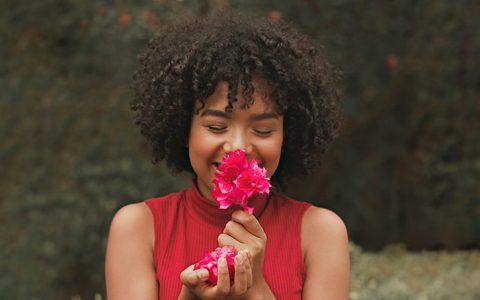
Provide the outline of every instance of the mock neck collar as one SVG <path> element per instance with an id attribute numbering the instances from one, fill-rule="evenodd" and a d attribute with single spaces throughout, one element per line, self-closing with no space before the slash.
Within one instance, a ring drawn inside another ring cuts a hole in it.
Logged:
<path id="1" fill-rule="evenodd" d="M 230 219 L 233 212 L 242 208 L 241 206 L 234 204 L 227 209 L 220 209 L 216 202 L 206 199 L 200 192 L 196 184 L 196 180 L 192 180 L 191 188 L 187 189 L 185 192 L 185 205 L 192 216 L 200 222 L 223 228 Z M 248 200 L 249 206 L 253 207 L 254 211 L 253 213 L 258 220 L 260 218 L 267 205 L 271 195 L 255 195 Z"/>

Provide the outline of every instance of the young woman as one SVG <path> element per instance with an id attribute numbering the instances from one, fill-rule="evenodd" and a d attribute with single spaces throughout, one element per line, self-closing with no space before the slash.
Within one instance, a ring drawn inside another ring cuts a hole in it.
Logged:
<path id="1" fill-rule="evenodd" d="M 347 232 L 343 221 L 331 211 L 294 200 L 280 193 L 288 179 L 305 174 L 315 163 L 336 134 L 339 114 L 335 72 L 311 40 L 283 23 L 251 20 L 231 13 L 224 13 L 164 28 L 140 57 L 141 68 L 135 74 L 133 85 L 135 95 L 130 107 L 137 113 L 137 123 L 152 146 L 155 162 L 163 161 L 175 172 L 184 171 L 193 173 L 192 188 L 164 196 L 125 206 L 116 213 L 111 225 L 106 258 L 106 278 L 108 299 L 347 299 L 349 288 L 349 261 Z M 211 194 L 218 165 L 226 154 L 238 149 L 243 149 L 249 159 L 253 158 L 266 169 L 274 188 L 270 194 L 254 196 L 249 202 L 254 208 L 253 216 L 234 206 L 224 210 L 219 209 Z M 234 246 L 236 250 L 234 279 L 231 283 L 225 259 L 218 261 L 218 282 L 215 286 L 208 281 L 208 273 L 205 269 L 193 270 L 193 265 L 207 252 L 224 245 Z"/>

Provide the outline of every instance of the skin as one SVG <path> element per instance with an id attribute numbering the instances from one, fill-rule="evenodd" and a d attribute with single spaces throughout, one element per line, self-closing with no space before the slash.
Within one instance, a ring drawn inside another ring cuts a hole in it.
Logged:
<path id="1" fill-rule="evenodd" d="M 216 167 L 221 161 L 224 155 L 237 149 L 244 149 L 248 159 L 255 158 L 259 164 L 267 169 L 267 176 L 272 176 L 279 164 L 283 139 L 283 116 L 275 112 L 274 102 L 264 95 L 262 86 L 254 83 L 257 91 L 253 94 L 254 104 L 247 109 L 238 108 L 245 103 L 240 91 L 237 95 L 238 102 L 235 103 L 233 112 L 226 113 L 228 86 L 226 82 L 220 82 L 212 95 L 208 97 L 204 107 L 198 113 L 193 115 L 188 144 L 190 161 L 197 177 L 197 185 L 204 198 L 214 201 L 209 191 L 215 187 L 212 182 L 215 177 Z M 201 103 L 197 102 L 196 107 L 201 107 Z"/>
<path id="2" fill-rule="evenodd" d="M 188 145 L 191 164 L 197 176 L 197 186 L 204 197 L 211 200 L 210 191 L 216 168 L 224 154 L 237 149 L 244 149 L 249 158 L 254 158 L 267 170 L 267 174 L 271 177 L 277 168 L 280 158 L 283 139 L 283 116 L 277 114 L 274 103 L 255 80 L 254 104 L 248 109 L 239 108 L 243 102 L 241 92 L 237 96 L 238 101 L 234 106 L 233 113 L 225 114 L 224 109 L 227 104 L 227 84 L 221 81 L 211 96 L 207 99 L 205 107 L 197 114 L 193 115 Z M 263 229 L 255 217 L 240 210 L 232 213 L 232 218 L 218 237 L 219 246 L 232 245 L 239 251 L 235 259 L 235 273 L 234 284 L 230 287 L 228 270 L 224 261 L 219 261 L 219 278 L 217 286 L 213 286 L 208 283 L 208 272 L 204 269 L 193 271 L 193 265 L 186 268 L 181 275 L 183 286 L 178 299 L 276 299 L 263 276 L 263 268 L 264 254 L 267 238 Z M 112 222 L 107 248 L 106 265 L 106 278 L 108 299 L 158 299 L 153 257 L 154 234 L 153 229 L 153 217 L 144 202 L 126 206 L 118 211 Z M 344 223 L 337 215 L 326 209 L 311 207 L 306 212 L 302 221 L 301 239 L 306 275 L 302 299 L 348 299 L 349 283 L 349 268 L 348 237 Z"/>
<path id="3" fill-rule="evenodd" d="M 206 198 L 214 201 L 209 191 L 215 186 L 211 183 L 215 177 L 216 170 L 224 155 L 231 151 L 238 149 L 244 149 L 248 158 L 255 158 L 259 164 L 267 169 L 267 175 L 271 177 L 279 164 L 283 139 L 283 117 L 276 112 L 276 108 L 273 101 L 268 98 L 259 84 L 254 82 L 257 91 L 253 94 L 254 104 L 247 109 L 239 108 L 245 103 L 240 90 L 232 113 L 226 113 L 225 108 L 227 101 L 228 85 L 222 81 L 208 99 L 198 114 L 193 114 L 188 144 L 190 161 L 197 177 L 197 185 L 201 194 Z M 232 216 L 232 220 L 227 223 L 223 233 L 219 235 L 218 240 L 219 246 L 232 245 L 239 251 L 245 250 L 251 257 L 252 268 L 247 272 L 238 274 L 241 278 L 241 282 L 248 282 L 247 278 L 253 278 L 253 285 L 230 286 L 228 280 L 228 271 L 219 274 L 225 276 L 222 281 L 225 285 L 218 284 L 209 288 L 205 288 L 205 281 L 196 281 L 188 279 L 199 277 L 193 275 L 189 267 L 182 274 L 182 281 L 187 289 L 203 299 L 228 299 L 232 297 L 262 295 L 268 295 L 273 299 L 273 294 L 263 278 L 262 269 L 266 236 L 257 219 L 242 211 L 236 211 Z M 185 299 L 186 290 L 179 297 Z M 201 285 L 202 289 L 198 289 L 197 285 Z M 199 102 L 196 107 L 201 107 Z"/>

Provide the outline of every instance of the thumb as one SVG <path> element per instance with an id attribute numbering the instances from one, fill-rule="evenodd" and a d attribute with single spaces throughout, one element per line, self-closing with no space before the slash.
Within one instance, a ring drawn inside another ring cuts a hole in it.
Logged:
<path id="1" fill-rule="evenodd" d="M 188 268 L 181 272 L 180 278 L 182 283 L 187 286 L 190 287 L 194 287 L 201 283 L 206 281 L 207 279 L 208 281 L 209 274 L 208 270 L 204 269 L 193 270 L 193 265 L 192 265 L 188 267 Z"/>

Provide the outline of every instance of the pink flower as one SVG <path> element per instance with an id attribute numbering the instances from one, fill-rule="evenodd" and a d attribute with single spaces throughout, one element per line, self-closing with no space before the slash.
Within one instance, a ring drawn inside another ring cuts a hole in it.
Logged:
<path id="1" fill-rule="evenodd" d="M 218 280 L 218 260 L 225 256 L 227 264 L 230 277 L 230 281 L 233 282 L 234 278 L 234 258 L 236 255 L 235 247 L 231 246 L 225 246 L 223 247 L 218 247 L 213 251 L 206 253 L 204 257 L 194 265 L 194 270 L 197 270 L 203 268 L 209 271 L 209 281 L 214 285 L 216 285 Z"/>
<path id="2" fill-rule="evenodd" d="M 268 194 L 271 186 L 270 181 L 266 174 L 266 169 L 259 167 L 257 161 L 253 158 L 248 162 L 244 150 L 240 149 L 229 153 L 224 157 L 217 171 L 216 176 L 213 182 L 215 186 L 211 193 L 213 198 L 218 202 L 221 209 L 225 209 L 229 207 L 233 204 L 237 204 L 243 207 L 249 214 L 253 214 L 253 208 L 247 205 L 247 200 L 255 194 Z"/>

